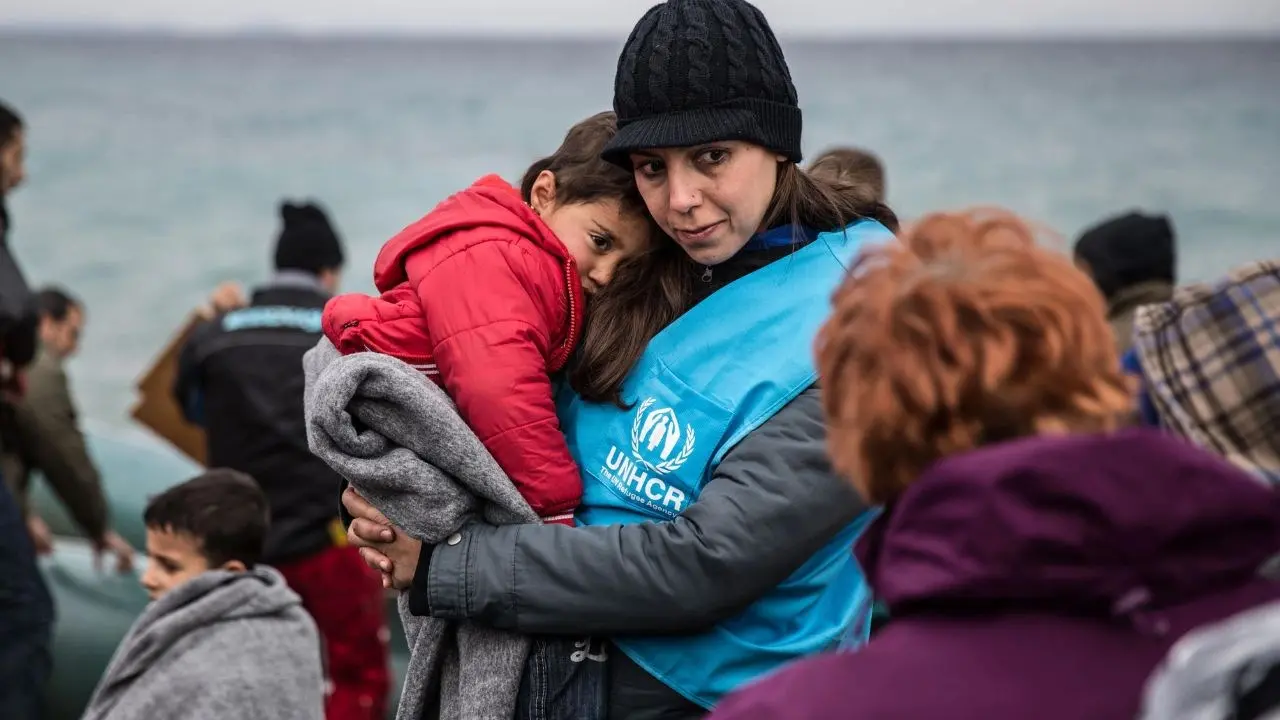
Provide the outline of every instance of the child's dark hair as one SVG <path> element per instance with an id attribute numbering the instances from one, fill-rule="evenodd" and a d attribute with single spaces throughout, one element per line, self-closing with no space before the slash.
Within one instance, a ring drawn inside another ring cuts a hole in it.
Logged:
<path id="1" fill-rule="evenodd" d="M 618 200 L 623 210 L 647 216 L 645 204 L 635 184 L 633 173 L 606 162 L 600 156 L 604 147 L 617 133 L 616 115 L 611 110 L 594 115 L 572 126 L 559 147 L 553 154 L 537 161 L 528 168 L 521 181 L 521 195 L 529 203 L 534 183 L 543 171 L 549 171 L 555 176 L 555 201 L 557 205 L 579 204 L 607 200 Z"/>
<path id="2" fill-rule="evenodd" d="M 686 265 L 692 273 L 692 265 L 678 246 L 666 239 L 650 217 L 634 180 L 634 173 L 601 159 L 602 150 L 617 132 L 616 114 L 606 111 L 574 124 L 555 153 L 534 163 L 523 176 L 520 190 L 528 203 L 535 181 L 544 170 L 554 174 L 557 205 L 617 200 L 623 212 L 644 216 L 654 240 L 649 251 L 620 265 L 609 285 L 590 299 L 590 309 L 582 340 L 569 371 L 569 382 L 582 398 L 596 402 L 620 402 L 621 383 L 640 357 L 649 340 L 683 311 L 687 284 L 683 274 Z"/>
<path id="3" fill-rule="evenodd" d="M 150 500 L 144 512 L 144 522 L 147 527 L 190 536 L 200 544 L 201 552 L 211 567 L 218 567 L 229 561 L 238 560 L 251 569 L 262 557 L 269 520 L 269 510 L 266 498 L 256 482 L 246 474 L 226 468 L 215 468 L 169 489 Z"/>
<path id="4" fill-rule="evenodd" d="M 884 202 L 886 185 L 884 165 L 878 156 L 869 151 L 852 147 L 835 147 L 824 152 L 811 162 L 807 171 L 811 176 L 820 177 L 831 182 L 862 186 L 877 202 Z"/>

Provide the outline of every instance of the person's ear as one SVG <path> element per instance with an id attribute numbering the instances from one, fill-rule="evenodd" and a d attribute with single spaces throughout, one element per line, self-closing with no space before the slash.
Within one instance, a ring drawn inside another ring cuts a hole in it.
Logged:
<path id="1" fill-rule="evenodd" d="M 543 170 L 536 178 L 531 189 L 529 204 L 536 214 L 543 217 L 554 208 L 556 200 L 556 179 L 554 173 L 548 170 Z"/>

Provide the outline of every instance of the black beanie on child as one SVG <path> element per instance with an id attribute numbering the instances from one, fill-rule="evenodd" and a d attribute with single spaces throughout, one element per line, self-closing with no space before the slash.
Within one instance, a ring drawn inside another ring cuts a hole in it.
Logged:
<path id="1" fill-rule="evenodd" d="M 283 225 L 276 245 L 275 264 L 277 270 L 293 269 L 318 274 L 322 271 L 340 268 L 344 260 L 341 242 L 324 211 L 317 204 L 309 203 L 299 205 L 284 201 L 279 209 Z"/>
<path id="2" fill-rule="evenodd" d="M 603 159 L 630 169 L 629 153 L 636 150 L 669 147 L 689 147 L 711 142 L 739 140 L 756 144 L 800 162 L 802 118 L 796 92 L 782 51 L 762 12 L 744 0 L 669 0 L 650 9 L 637 24 L 620 54 L 615 79 L 614 107 L 620 130 L 604 150 Z"/>

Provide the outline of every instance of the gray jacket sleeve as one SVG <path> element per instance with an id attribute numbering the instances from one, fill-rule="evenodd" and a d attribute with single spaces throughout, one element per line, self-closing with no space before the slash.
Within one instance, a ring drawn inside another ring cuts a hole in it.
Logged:
<path id="1" fill-rule="evenodd" d="M 833 474 L 828 462 L 817 388 L 813 387 L 791 402 L 728 453 L 694 504 L 673 521 L 605 526 L 522 525 L 498 527 L 478 523 L 467 526 L 453 545 L 439 544 L 420 566 L 410 598 L 413 612 L 451 619 L 470 618 L 498 628 L 550 634 L 667 634 L 702 630 L 737 613 L 783 581 L 866 508 L 849 485 Z"/>

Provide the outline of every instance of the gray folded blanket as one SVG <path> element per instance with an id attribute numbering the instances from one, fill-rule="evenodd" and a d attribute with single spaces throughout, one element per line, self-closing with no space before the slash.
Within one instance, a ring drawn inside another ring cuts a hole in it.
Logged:
<path id="1" fill-rule="evenodd" d="M 306 424 L 310 451 L 347 479 L 351 485 L 401 529 L 427 544 L 439 544 L 478 511 L 491 524 L 536 523 L 540 520 L 462 418 L 448 396 L 421 373 L 395 358 L 368 352 L 343 356 L 326 338 L 304 356 Z M 408 611 L 408 592 L 399 597 L 398 607 L 411 653 L 396 720 L 419 720 L 425 707 L 438 705 L 440 720 L 509 720 L 513 715 L 524 663 L 530 644 L 526 636 L 481 626 L 413 616 Z"/>

